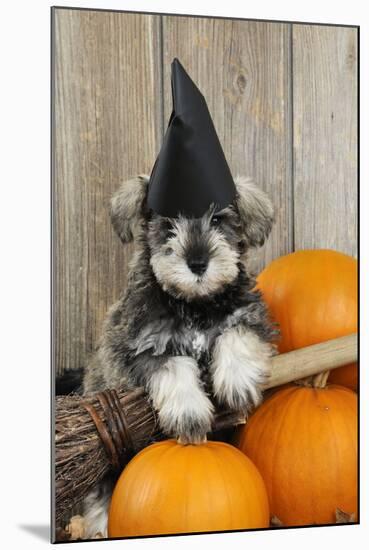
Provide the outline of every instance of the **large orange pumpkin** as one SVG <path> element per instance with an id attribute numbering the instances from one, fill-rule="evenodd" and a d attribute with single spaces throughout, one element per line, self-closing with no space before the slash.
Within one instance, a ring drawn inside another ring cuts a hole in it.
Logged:
<path id="1" fill-rule="evenodd" d="M 282 353 L 349 334 L 357 331 L 357 262 L 354 258 L 332 250 L 302 250 L 283 256 L 270 263 L 258 277 L 258 287 L 261 291 L 274 319 L 279 323 L 282 332 L 278 350 Z M 342 384 L 352 389 L 357 389 L 357 363 L 333 370 L 330 375 L 330 382 Z"/>
<path id="2" fill-rule="evenodd" d="M 275 515 L 285 526 L 335 523 L 337 508 L 350 515 L 357 514 L 357 395 L 347 388 L 333 385 L 320 389 L 308 387 L 293 386 L 280 390 L 262 404 L 250 418 L 245 427 L 239 432 L 236 444 L 257 466 L 266 484 L 269 500 L 271 515 Z"/>
<path id="3" fill-rule="evenodd" d="M 245 455 L 230 445 L 222 442 L 210 442 L 200 445 L 181 445 L 172 439 L 149 446 L 134 457 L 121 474 L 113 493 L 109 514 L 108 529 L 109 537 L 119 537 L 175 533 L 217 531 L 269 527 L 269 510 L 265 485 L 257 469 Z"/>

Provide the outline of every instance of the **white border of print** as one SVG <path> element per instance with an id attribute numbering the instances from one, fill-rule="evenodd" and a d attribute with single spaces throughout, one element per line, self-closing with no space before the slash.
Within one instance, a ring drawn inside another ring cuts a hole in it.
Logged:
<path id="1" fill-rule="evenodd" d="M 50 389 L 50 100 L 50 1 L 18 0 L 2 4 L 0 23 L 0 53 L 1 79 L 0 93 L 1 185 L 0 215 L 1 255 L 1 379 L 1 405 L 2 477 L 1 490 L 2 520 L 1 541 L 4 547 L 31 550 L 48 544 L 50 489 L 49 411 Z M 311 0 L 304 2 L 293 0 L 259 0 L 255 2 L 189 0 L 61 1 L 57 5 L 79 7 L 295 21 L 361 25 L 361 97 L 369 97 L 368 83 L 369 23 L 364 2 L 357 0 L 346 2 Z M 121 545 L 127 548 L 188 548 L 199 549 L 205 546 L 255 549 L 271 545 L 275 548 L 307 550 L 332 546 L 337 550 L 353 547 L 362 548 L 369 534 L 368 471 L 364 465 L 361 472 L 361 526 L 352 526 L 240 533 L 98 542 L 94 545 Z M 361 235 L 369 234 L 368 189 L 368 124 L 361 127 L 361 192 Z M 366 396 L 368 388 L 368 338 L 361 337 L 362 358 L 361 395 Z M 361 293 L 361 331 L 363 336 L 368 326 L 368 292 L 363 285 Z M 368 278 L 368 242 L 366 238 L 361 247 L 361 263 L 362 281 Z M 361 444 L 361 465 L 368 464 L 368 439 L 362 431 Z M 368 427 L 368 407 L 361 406 L 361 427 Z M 363 120 L 368 121 L 368 103 L 363 101 L 361 113 Z M 67 548 L 76 547 L 73 542 Z"/>

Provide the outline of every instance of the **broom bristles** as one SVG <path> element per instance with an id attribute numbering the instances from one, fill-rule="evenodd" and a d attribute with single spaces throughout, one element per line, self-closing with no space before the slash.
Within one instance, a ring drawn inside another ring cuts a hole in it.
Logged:
<path id="1" fill-rule="evenodd" d="M 85 402 L 94 408 L 103 423 L 107 421 L 106 415 L 99 401 L 99 394 L 86 397 L 71 394 L 67 396 L 57 396 L 56 401 L 55 444 L 55 512 L 57 524 L 64 515 L 74 506 L 80 502 L 93 486 L 111 470 L 111 464 L 106 450 L 103 445 L 95 424 L 91 416 L 84 406 Z M 146 399 L 143 389 L 139 389 L 130 391 L 122 390 L 117 392 L 118 399 L 126 420 L 130 437 L 131 453 L 136 453 L 151 441 L 159 437 L 155 413 Z"/>

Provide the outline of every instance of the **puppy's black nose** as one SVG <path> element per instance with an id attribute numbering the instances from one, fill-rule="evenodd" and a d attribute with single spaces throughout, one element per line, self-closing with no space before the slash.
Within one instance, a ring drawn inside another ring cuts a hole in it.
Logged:
<path id="1" fill-rule="evenodd" d="M 187 263 L 189 267 L 192 272 L 198 275 L 201 275 L 206 271 L 208 263 L 207 259 L 203 258 L 195 258 L 193 259 L 189 259 Z"/>

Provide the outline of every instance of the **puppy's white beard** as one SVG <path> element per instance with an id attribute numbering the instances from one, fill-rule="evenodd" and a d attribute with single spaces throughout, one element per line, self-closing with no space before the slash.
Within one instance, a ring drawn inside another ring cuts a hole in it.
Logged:
<path id="1" fill-rule="evenodd" d="M 210 294 L 220 289 L 235 280 L 238 274 L 239 270 L 238 268 L 239 254 L 221 241 L 218 242 L 211 258 L 205 275 L 204 282 L 205 288 L 208 287 L 208 291 Z"/>
<path id="2" fill-rule="evenodd" d="M 171 256 L 166 256 L 161 253 L 154 254 L 150 261 L 155 275 L 164 290 L 169 292 L 172 287 L 182 297 L 190 299 L 194 298 L 210 296 L 218 292 L 228 284 L 234 281 L 238 274 L 238 266 L 239 254 L 224 243 L 222 239 L 218 239 L 214 244 L 212 254 L 206 272 L 200 277 L 191 271 L 183 257 L 175 252 Z"/>

